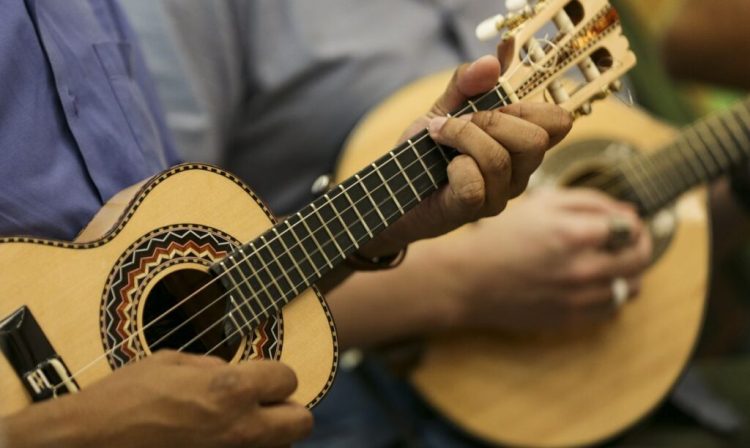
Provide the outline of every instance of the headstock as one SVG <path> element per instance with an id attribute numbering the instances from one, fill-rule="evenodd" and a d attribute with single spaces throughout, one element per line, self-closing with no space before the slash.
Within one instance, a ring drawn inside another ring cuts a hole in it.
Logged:
<path id="1" fill-rule="evenodd" d="M 500 34 L 503 41 L 511 41 L 512 45 L 500 83 L 512 100 L 552 102 L 578 115 L 590 114 L 592 101 L 603 98 L 612 92 L 620 89 L 619 77 L 635 65 L 636 59 L 629 47 L 627 39 L 623 36 L 618 13 L 607 0 L 532 0 L 530 5 L 526 0 L 506 0 L 510 12 L 505 16 L 499 15 L 486 20 L 477 27 L 477 37 L 484 40 Z"/>

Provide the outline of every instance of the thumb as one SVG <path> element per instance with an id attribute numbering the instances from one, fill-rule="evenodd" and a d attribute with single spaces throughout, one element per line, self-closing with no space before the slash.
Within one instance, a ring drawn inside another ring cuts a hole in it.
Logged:
<path id="1" fill-rule="evenodd" d="M 484 93 L 490 90 L 497 84 L 501 69 L 500 64 L 496 57 L 489 55 L 480 58 L 470 64 L 462 64 L 455 72 L 445 91 L 433 106 L 430 112 L 434 115 L 444 116 L 451 112 L 457 108 L 468 99 L 479 94 Z"/>

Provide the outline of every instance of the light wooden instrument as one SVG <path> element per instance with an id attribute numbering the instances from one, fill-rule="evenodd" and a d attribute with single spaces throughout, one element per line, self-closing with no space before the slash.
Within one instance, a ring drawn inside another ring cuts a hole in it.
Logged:
<path id="1" fill-rule="evenodd" d="M 446 167 L 458 151 L 434 143 L 425 129 L 279 224 L 253 193 L 232 175 L 210 166 L 193 164 L 178 166 L 121 193 L 107 203 L 74 243 L 23 237 L 0 238 L 0 364 L 0 415 L 6 415 L 32 403 L 77 391 L 109 373 L 164 348 L 220 356 L 233 363 L 262 358 L 278 359 L 290 365 L 298 375 L 299 387 L 292 398 L 311 407 L 321 399 L 333 380 L 337 358 L 336 334 L 329 311 L 313 284 L 373 237 L 447 182 Z M 515 55 L 507 73 L 491 91 L 465 102 L 453 115 L 496 108 L 521 99 L 541 98 L 551 88 L 569 110 L 585 109 L 591 100 L 606 94 L 613 82 L 636 62 L 620 32 L 618 14 L 603 0 L 583 1 L 590 8 L 568 19 L 566 0 L 545 0 L 521 13 L 509 34 L 527 48 L 533 33 L 549 20 L 560 18 L 564 30 L 553 45 L 535 44 L 526 58 Z M 591 81 L 563 87 L 557 81 L 559 75 L 577 66 L 586 66 Z"/>
<path id="2" fill-rule="evenodd" d="M 450 333 L 429 338 L 425 352 L 409 380 L 430 404 L 464 431 L 489 442 L 517 446 L 556 447 L 589 445 L 616 436 L 653 410 L 670 391 L 689 359 L 701 327 L 709 270 L 709 234 L 705 188 L 692 186 L 727 172 L 730 167 L 746 162 L 750 149 L 750 115 L 747 102 L 724 114 L 708 118 L 683 132 L 680 138 L 674 129 L 637 109 L 610 98 L 594 106 L 596 114 L 578 119 L 570 135 L 548 154 L 529 187 L 577 183 L 597 188 L 605 171 L 616 177 L 625 172 L 633 192 L 603 189 L 621 199 L 636 202 L 644 216 L 648 216 L 655 245 L 655 262 L 645 275 L 640 296 L 625 307 L 620 316 L 602 328 L 583 330 L 579 333 L 523 336 L 485 333 Z M 345 176 L 372 155 L 373 142 L 393 141 L 400 131 L 392 124 L 424 110 L 451 74 L 445 71 L 406 86 L 369 113 L 351 134 L 339 161 L 338 176 Z M 441 244 L 443 238 L 417 244 Z M 674 206 L 670 201 L 688 190 Z"/>

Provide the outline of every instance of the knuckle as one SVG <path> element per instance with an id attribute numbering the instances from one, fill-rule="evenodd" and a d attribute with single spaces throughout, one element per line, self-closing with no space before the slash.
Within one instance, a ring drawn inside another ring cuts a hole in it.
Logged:
<path id="1" fill-rule="evenodd" d="M 501 173 L 508 171 L 511 167 L 511 158 L 508 152 L 504 149 L 498 145 L 497 147 L 489 151 L 488 160 L 488 167 L 492 172 Z"/>
<path id="2" fill-rule="evenodd" d="M 531 129 L 527 135 L 527 139 L 533 151 L 539 152 L 543 152 L 549 147 L 550 141 L 550 137 L 548 133 L 541 128 L 536 127 Z"/>
<path id="3" fill-rule="evenodd" d="M 483 129 L 488 129 L 497 128 L 501 126 L 502 118 L 502 113 L 498 111 L 486 111 L 474 114 L 476 124 Z"/>
<path id="4" fill-rule="evenodd" d="M 451 118 L 450 121 L 452 121 L 455 125 L 450 128 L 453 129 L 452 135 L 454 139 L 461 142 L 470 136 L 471 128 L 474 124 L 468 120 L 459 119 L 455 118 Z"/>
<path id="5" fill-rule="evenodd" d="M 484 204 L 485 198 L 485 187 L 483 179 L 480 177 L 471 180 L 461 185 L 457 192 L 457 196 L 462 203 L 472 208 L 477 208 Z"/>

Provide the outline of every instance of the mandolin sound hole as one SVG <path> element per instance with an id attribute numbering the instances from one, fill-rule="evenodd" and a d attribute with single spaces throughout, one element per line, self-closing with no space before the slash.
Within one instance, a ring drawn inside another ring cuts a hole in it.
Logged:
<path id="1" fill-rule="evenodd" d="M 212 278 L 209 274 L 193 269 L 184 269 L 167 275 L 156 284 L 146 298 L 143 310 L 143 335 L 147 345 L 152 353 L 159 350 L 168 349 L 199 354 L 209 354 L 220 357 L 228 361 L 234 358 L 240 348 L 241 338 L 228 336 L 225 332 L 225 320 L 226 300 L 222 297 L 224 291 L 217 281 L 208 285 Z"/>

